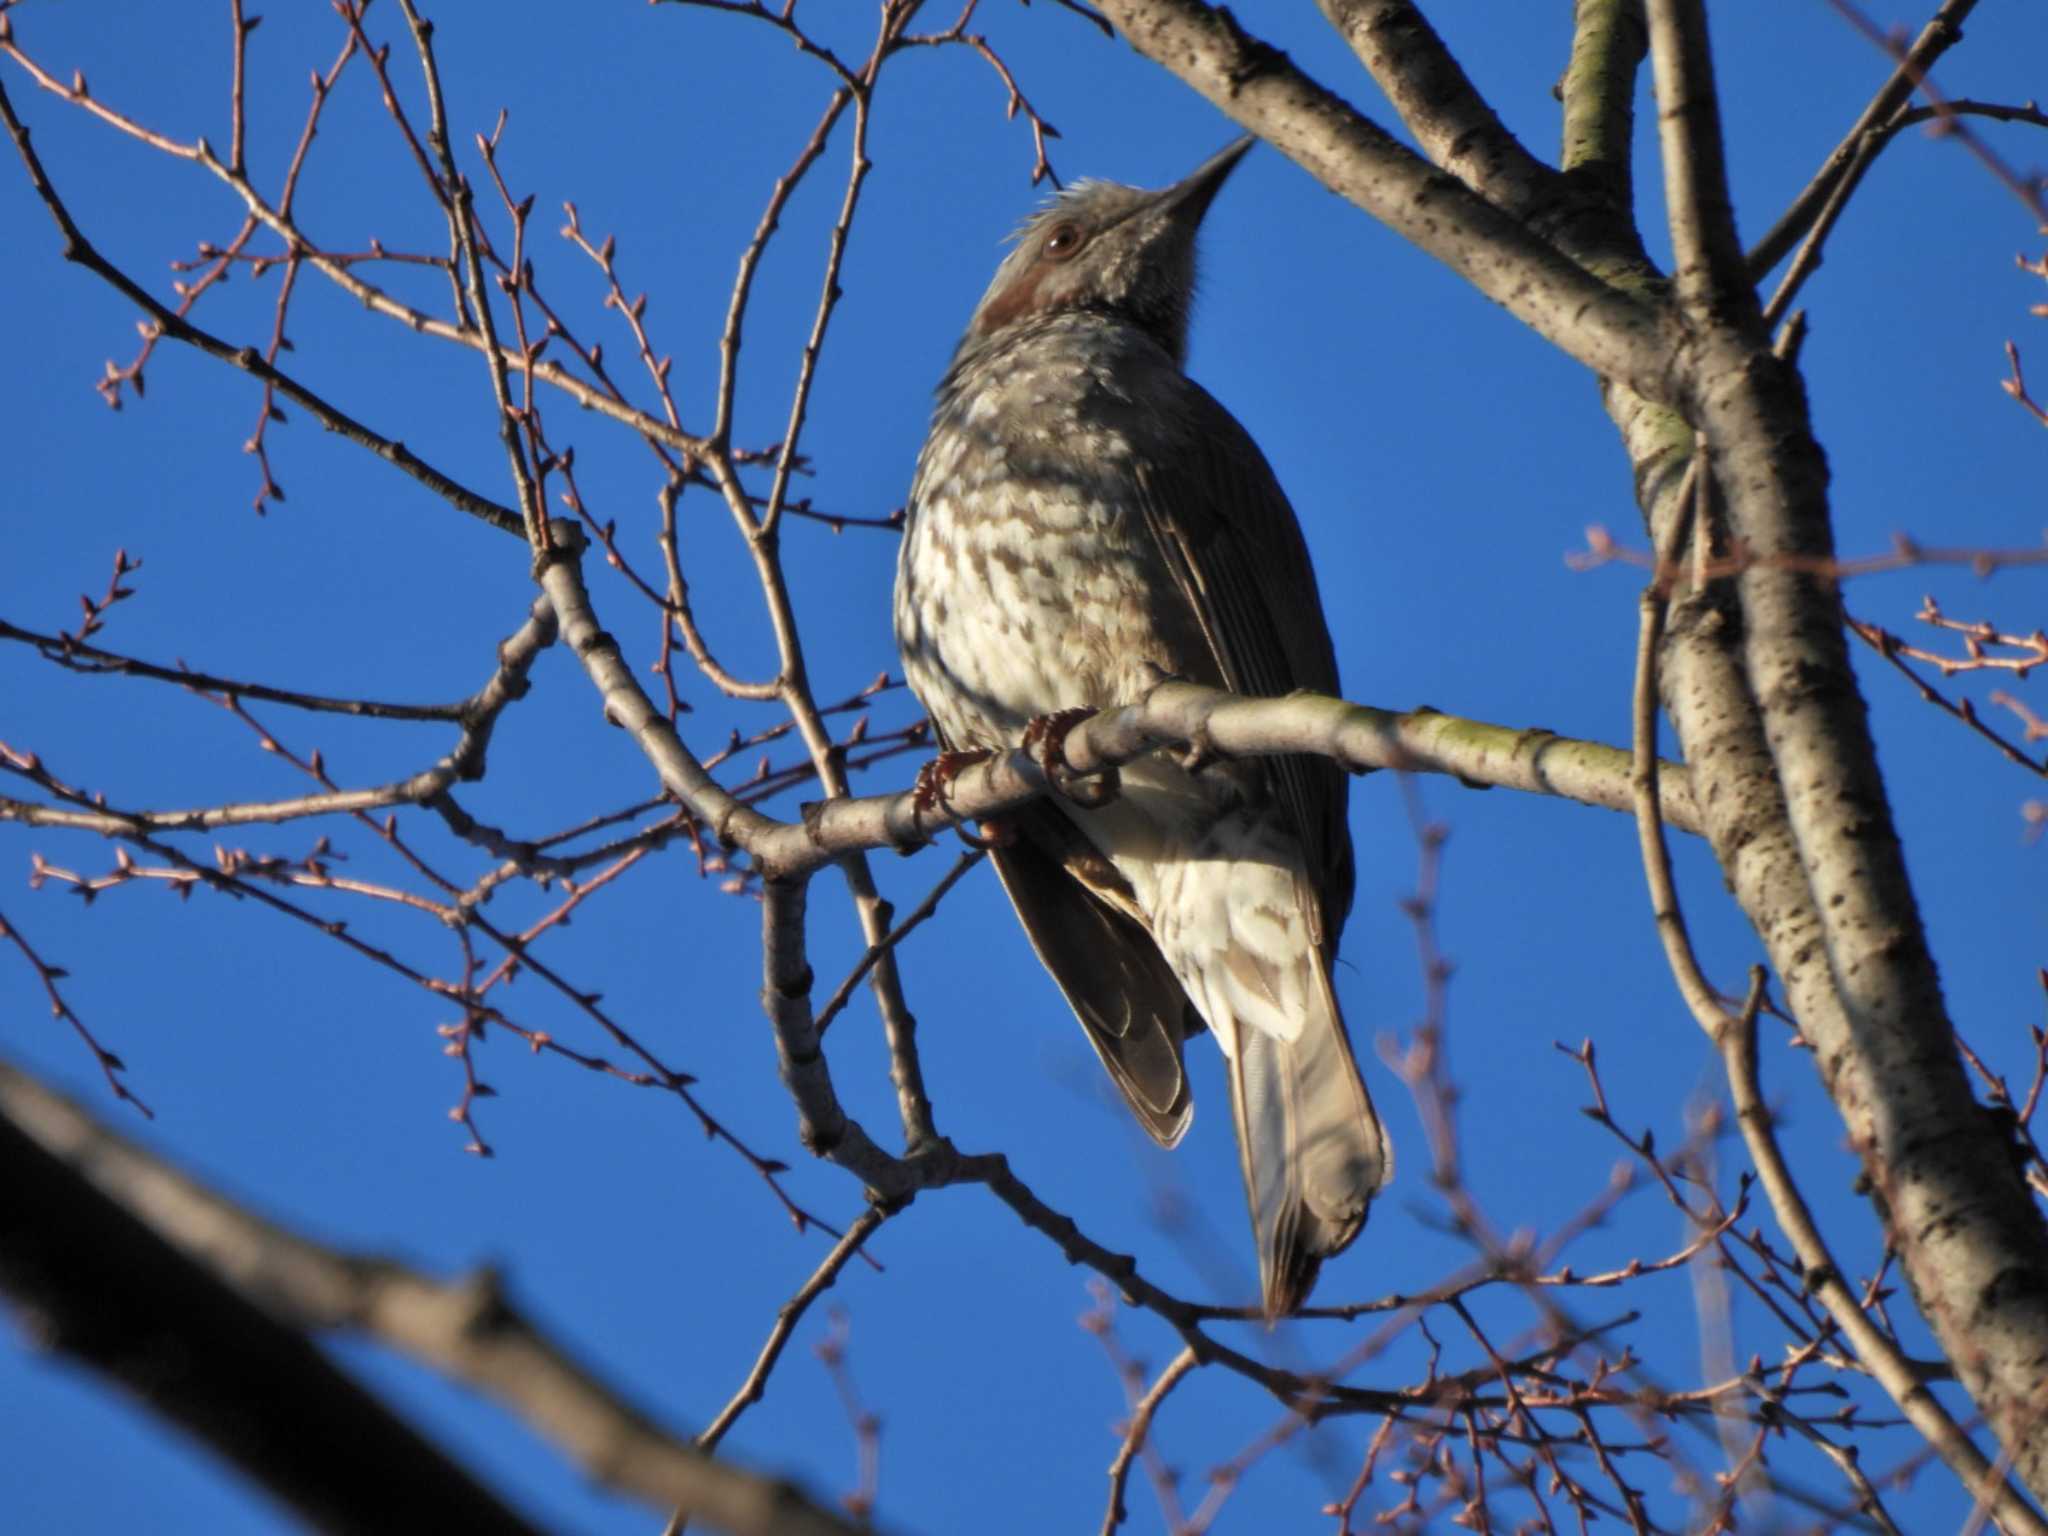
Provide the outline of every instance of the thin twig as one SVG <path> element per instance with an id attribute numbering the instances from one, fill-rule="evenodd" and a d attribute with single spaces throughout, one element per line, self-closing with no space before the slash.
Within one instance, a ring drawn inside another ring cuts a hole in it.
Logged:
<path id="1" fill-rule="evenodd" d="M 1199 1362 L 1193 1348 L 1183 1348 L 1161 1372 L 1141 1398 L 1133 1405 L 1117 1452 L 1108 1470 L 1110 1485 L 1107 1508 L 1100 1531 L 1101 1536 L 1112 1536 L 1126 1517 L 1125 1492 L 1130 1471 L 1140 1452 L 1148 1446 L 1152 1422 L 1160 1406 L 1177 1385 L 1194 1370 Z"/>
<path id="2" fill-rule="evenodd" d="M 983 850 L 970 850 L 962 854 L 913 911 L 891 930 L 879 944 L 871 945 L 818 1012 L 815 1025 L 821 1037 L 831 1022 L 847 1005 L 855 988 L 886 952 L 893 950 L 910 933 L 934 914 L 940 902 L 953 887 L 984 855 Z"/>
<path id="3" fill-rule="evenodd" d="M 747 1408 L 763 1398 L 768 1380 L 796 1327 L 813 1303 L 834 1285 L 841 1271 L 892 1213 L 874 1206 L 849 1224 L 844 1234 L 808 1279 L 778 1310 L 777 1319 L 743 1384 L 714 1419 L 697 1437 L 698 1446 L 707 1451 L 714 1450 Z"/>
<path id="4" fill-rule="evenodd" d="M 0 912 L 0 938 L 11 942 L 36 973 L 45 993 L 52 1016 L 67 1023 L 92 1054 L 110 1090 L 117 1099 L 131 1104 L 146 1118 L 154 1119 L 154 1112 L 127 1085 L 122 1075 L 127 1069 L 124 1060 L 100 1043 L 64 997 L 58 986 L 59 981 L 68 978 L 68 971 L 43 959 L 16 925 Z"/>
<path id="5" fill-rule="evenodd" d="M 1962 39 L 1962 24 L 1979 0 L 1944 0 L 1891 74 L 1788 209 L 1745 258 L 1752 278 L 1758 283 L 1805 235 L 1848 171 L 1868 135 L 1890 119 L 1911 96 L 1917 79 L 1946 51 Z"/>

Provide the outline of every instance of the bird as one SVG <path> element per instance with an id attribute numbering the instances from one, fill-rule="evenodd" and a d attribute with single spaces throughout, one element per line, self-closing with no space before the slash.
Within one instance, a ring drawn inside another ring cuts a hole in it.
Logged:
<path id="1" fill-rule="evenodd" d="M 1057 740 L 1083 713 L 1138 701 L 1165 675 L 1256 696 L 1339 692 L 1335 653 L 1299 523 L 1268 462 L 1245 428 L 1185 370 L 1198 229 L 1218 192 L 1254 141 L 1243 137 L 1163 191 L 1081 180 L 1057 192 L 1019 229 L 944 372 L 907 504 L 893 617 L 905 674 L 948 760 Z M 1355 884 L 1346 774 L 1326 758 L 1298 755 L 1207 763 L 1160 751 L 1123 765 L 1114 794 L 1050 794 L 998 820 L 989 854 L 1029 939 L 1142 1128 L 1169 1149 L 1183 1138 L 1193 1113 L 1182 1043 L 1206 1029 L 1223 1052 L 1268 1324 L 1302 1305 L 1323 1262 L 1352 1243 L 1392 1168 L 1391 1146 L 1362 1078 L 1331 985 L 1331 969 Z"/>

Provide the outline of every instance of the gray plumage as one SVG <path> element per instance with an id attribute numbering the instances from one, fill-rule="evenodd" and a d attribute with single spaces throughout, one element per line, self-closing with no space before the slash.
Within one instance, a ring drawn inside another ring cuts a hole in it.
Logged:
<path id="1" fill-rule="evenodd" d="M 1197 226 L 1249 139 L 1161 193 L 1090 181 L 1061 192 L 1025 226 L 978 307 L 944 380 L 913 486 L 896 590 L 896 629 L 908 679 L 949 750 L 1013 747 L 1036 716 L 1137 700 L 1159 671 L 1253 695 L 1339 691 L 1335 659 L 1299 526 L 1263 455 L 1235 419 L 1183 372 Z M 1324 759 L 1294 756 L 1189 769 L 1158 753 L 1123 768 L 1120 796 L 1098 807 L 1050 797 L 1017 814 L 992 858 L 1031 940 L 1141 1124 L 1164 1146 L 1177 1143 L 1193 1113 L 1181 1054 L 1184 1037 L 1208 1026 L 1224 1050 L 1268 1316 L 1299 1306 L 1323 1261 L 1354 1239 L 1392 1162 L 1330 989 L 1329 970 L 1353 892 L 1345 775 Z"/>

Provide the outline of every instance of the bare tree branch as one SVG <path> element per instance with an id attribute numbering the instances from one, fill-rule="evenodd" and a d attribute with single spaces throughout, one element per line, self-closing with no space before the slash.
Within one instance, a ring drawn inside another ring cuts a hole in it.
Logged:
<path id="1" fill-rule="evenodd" d="M 1519 732 L 1464 722 L 1428 710 L 1404 717 L 1303 693 L 1281 700 L 1245 701 L 1218 690 L 1165 680 L 1142 702 L 1095 717 L 1069 732 L 1063 747 L 1068 768 L 1086 777 L 1168 744 L 1229 756 L 1315 750 L 1356 771 L 1380 767 L 1451 772 L 1472 782 L 1507 785 L 1625 811 L 1630 804 L 1626 753 L 1541 732 Z M 939 828 L 1022 805 L 1048 789 L 1042 765 L 1023 748 L 967 768 L 953 777 L 940 803 L 916 789 L 892 796 L 835 799 L 813 808 L 801 825 L 780 823 L 748 808 L 704 771 L 622 661 L 615 641 L 596 622 L 576 562 L 586 541 L 576 525 L 557 521 L 539 576 L 561 620 L 563 637 L 583 662 L 604 701 L 606 717 L 633 733 L 667 788 L 730 845 L 745 848 L 769 878 L 797 878 L 850 851 L 918 845 Z M 1667 769 L 1664 811 L 1682 829 L 1697 825 L 1681 769 Z"/>
<path id="2" fill-rule="evenodd" d="M 696 1444 L 706 1452 L 713 1451 L 747 1408 L 763 1399 L 768 1381 L 796 1327 L 813 1303 L 835 1283 L 840 1273 L 887 1218 L 887 1212 L 873 1207 L 854 1221 L 814 1273 L 779 1310 L 776 1321 L 744 1383 L 708 1427 L 698 1435 Z"/>
<path id="3" fill-rule="evenodd" d="M 1698 0 L 1651 0 L 1653 55 L 1658 67 L 1680 285 L 1700 365 L 1692 408 L 1738 538 L 1761 559 L 1738 578 L 1744 618 L 1743 663 L 1757 702 L 1843 1015 L 1800 1016 L 1924 1311 L 2030 1488 L 2048 1486 L 2048 1445 L 2039 1404 L 2048 1339 L 2048 1233 L 1965 1082 L 1874 755 L 1863 704 L 1849 665 L 1836 592 L 1782 562 L 1832 559 L 1824 464 L 1813 440 L 1797 378 L 1772 354 L 1739 271 L 1720 166 L 1704 16 Z"/>
<path id="4" fill-rule="evenodd" d="M 64 257 L 96 274 L 150 315 L 160 332 L 254 376 L 306 410 L 326 428 L 358 444 L 431 489 L 449 504 L 507 532 L 520 529 L 518 514 L 447 477 L 397 441 L 384 437 L 262 359 L 253 347 L 236 347 L 169 310 L 107 259 L 84 237 L 55 191 L 31 145 L 28 130 L 17 117 L 4 87 L 0 87 L 0 116 L 24 163 L 30 182 L 64 235 Z M 0 43 L 8 38 L 6 15 L 0 13 Z"/>
<path id="5" fill-rule="evenodd" d="M 1515 138 L 1480 94 L 1413 0 L 1319 0 L 1320 8 L 1385 93 L 1427 158 L 1504 211 L 1526 219 L 1544 197 L 1556 198 L 1560 190 L 1557 173 L 1534 156 Z"/>
<path id="6" fill-rule="evenodd" d="M 2003 1530 L 2033 1536 L 2048 1534 L 2048 1523 L 2004 1477 L 2005 1458 L 1995 1467 L 1925 1387 L 1924 1374 L 1906 1359 L 1896 1340 L 1873 1323 L 1831 1254 L 1777 1142 L 1773 1115 L 1761 1091 L 1755 1023 L 1766 977 L 1760 967 L 1753 970 L 1749 1005 L 1732 1014 L 1718 1010 L 1698 1021 L 1710 1030 L 1724 1062 L 1739 1125 L 1777 1220 L 1804 1266 L 1809 1284 L 1856 1351 L 1861 1364 L 1875 1376 L 1946 1463 L 1956 1470 L 1973 1497 L 1982 1501 Z"/>
<path id="7" fill-rule="evenodd" d="M 461 704 L 434 708 L 432 713 L 406 714 L 397 706 L 346 707 L 351 701 L 326 700 L 269 689 L 245 689 L 234 683 L 156 668 L 145 675 L 177 678 L 196 691 L 219 686 L 229 697 L 243 691 L 312 709 L 406 718 L 453 719 L 463 726 L 458 742 L 431 767 L 379 787 L 334 791 L 282 800 L 167 811 L 124 811 L 48 806 L 0 797 L 0 821 L 83 830 L 119 837 L 141 829 L 152 832 L 196 831 L 294 820 L 436 801 L 457 782 L 482 778 L 489 744 L 502 711 L 527 693 L 529 673 L 540 652 L 555 642 L 556 617 L 545 597 L 537 597 L 527 621 L 498 647 L 499 665 L 485 685 Z M 35 765 L 22 763 L 0 742 L 0 768 L 37 777 Z M 22 633 L 0 624 L 0 638 Z"/>
<path id="8" fill-rule="evenodd" d="M 1882 128 L 1912 96 L 1919 80 L 1946 51 L 1962 40 L 1962 25 L 1979 0 L 1945 0 L 1873 98 L 1796 199 L 1750 251 L 1745 261 L 1751 278 L 1758 282 L 1794 248 L 1819 218 L 1826 204 L 1844 187 L 1852 188 L 1861 171 L 1856 164 L 1870 135 Z"/>
<path id="9" fill-rule="evenodd" d="M 1125 1492 L 1130 1470 L 1140 1453 L 1147 1449 L 1153 1420 L 1164 1399 L 1199 1363 L 1195 1350 L 1183 1347 L 1134 1406 L 1117 1453 L 1109 1467 L 1110 1492 L 1100 1536 L 1112 1536 L 1126 1518 Z"/>
<path id="10" fill-rule="evenodd" d="M 1850 1290 L 1827 1248 L 1777 1143 L 1758 1083 L 1756 1021 L 1767 983 L 1764 968 L 1753 967 L 1749 1000 L 1739 1012 L 1728 1011 L 1702 970 L 1686 927 L 1657 810 L 1658 768 L 1655 754 L 1656 672 L 1668 599 L 1654 583 L 1644 591 L 1634 699 L 1638 829 L 1653 910 L 1669 964 L 1686 1007 L 1722 1057 L 1738 1121 L 1774 1213 L 1805 1268 L 1805 1282 L 1853 1344 L 1857 1355 L 1975 1496 L 1986 1499 L 2008 1532 L 2048 1536 L 2048 1527 L 1930 1394 L 1893 1339 L 1874 1325 Z M 1709 493 L 1696 456 L 1687 480 L 1703 509 Z M 1681 541 L 1704 519 L 1697 511 L 1689 523 L 1674 524 L 1673 537 Z"/>
<path id="11" fill-rule="evenodd" d="M 1659 312 L 1600 280 L 1462 184 L 1432 168 L 1335 95 L 1299 71 L 1284 55 L 1245 33 L 1228 11 L 1196 0 L 1108 0 L 1101 9 L 1140 52 L 1167 68 L 1243 126 L 1273 143 L 1326 185 L 1463 276 L 1481 292 L 1595 372 L 1624 382 L 1649 399 L 1669 399 L 1668 338 Z"/>
<path id="12" fill-rule="evenodd" d="M 604 1483 L 659 1506 L 674 1505 L 737 1536 L 845 1535 L 854 1528 L 792 1487 L 729 1466 L 662 1430 L 519 1313 L 488 1270 L 451 1283 L 427 1277 L 389 1258 L 344 1255 L 263 1220 L 113 1133 L 18 1070 L 0 1063 L 0 1160 L 8 1165 L 0 1211 L 7 1232 L 0 1281 L 33 1309 L 56 1346 L 121 1375 L 156 1406 L 205 1437 L 326 1530 L 401 1529 L 424 1517 L 448 1520 L 447 1530 L 530 1531 L 435 1454 L 313 1349 L 300 1330 L 358 1330 L 502 1401 Z M 835 1250 L 838 1271 L 879 1219 L 868 1215 Z M 165 1376 L 165 1359 L 186 1361 L 184 1376 Z M 134 1317 L 132 1339 L 109 1325 Z M 91 1260 L 70 1246 L 90 1234 Z M 27 1292 L 14 1277 L 41 1270 Z"/>
<path id="13" fill-rule="evenodd" d="M 1647 31 L 1640 0 L 1575 0 L 1575 22 L 1570 62 L 1562 84 L 1563 116 L 1561 166 L 1565 174 L 1591 181 L 1616 212 L 1616 221 L 1634 245 L 1632 143 L 1636 75 L 1647 50 Z"/>
<path id="14" fill-rule="evenodd" d="M 1694 0 L 1647 0 L 1651 57 L 1657 92 L 1665 193 L 1675 264 L 1675 292 L 1679 306 L 1695 324 L 1727 317 L 1729 310 L 1748 309 L 1740 318 L 1753 320 L 1755 297 L 1744 268 L 1727 183 L 1719 111 L 1702 7 Z"/>
<path id="15" fill-rule="evenodd" d="M 87 676 L 126 676 L 173 683 L 189 688 L 227 693 L 313 712 L 405 721 L 459 721 L 467 702 L 421 705 L 316 695 L 184 668 L 165 666 L 99 648 L 69 634 L 44 634 L 0 620 L 0 639 L 30 645 L 48 661 Z"/>
<path id="16" fill-rule="evenodd" d="M 0 1115 L 0 1285 L 37 1341 L 116 1382 L 156 1412 L 203 1442 L 315 1529 L 340 1533 L 395 1529 L 423 1520 L 440 1529 L 531 1536 L 537 1529 L 330 1363 L 306 1337 L 216 1279 L 6 1115 Z M 4 1078 L 12 1090 L 21 1081 L 10 1069 Z"/>
<path id="17" fill-rule="evenodd" d="M 1864 133 L 1847 168 L 1834 181 L 1833 188 L 1816 215 L 1763 312 L 1766 326 L 1775 325 L 1788 312 L 1804 283 L 1820 268 L 1826 243 L 1872 162 L 1908 127 L 1963 116 L 1981 116 L 1995 120 L 2048 126 L 2048 115 L 2033 105 L 2013 106 L 1959 99 L 1919 108 L 1898 108 L 1887 122 Z"/>

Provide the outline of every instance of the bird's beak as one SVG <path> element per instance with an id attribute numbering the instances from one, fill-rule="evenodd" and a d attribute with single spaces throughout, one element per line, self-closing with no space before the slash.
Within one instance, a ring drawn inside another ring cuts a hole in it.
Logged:
<path id="1" fill-rule="evenodd" d="M 1200 223 L 1208 207 L 1240 160 L 1259 141 L 1253 136 L 1247 135 L 1236 140 L 1214 155 L 1187 177 L 1158 194 L 1157 210 L 1171 215 L 1175 222 L 1192 227 Z"/>

